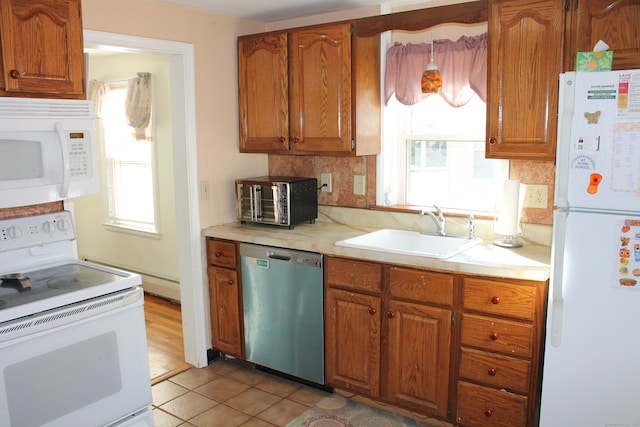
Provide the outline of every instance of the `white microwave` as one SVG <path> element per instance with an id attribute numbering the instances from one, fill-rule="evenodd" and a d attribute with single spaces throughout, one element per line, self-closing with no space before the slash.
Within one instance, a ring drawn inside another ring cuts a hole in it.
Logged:
<path id="1" fill-rule="evenodd" d="M 93 102 L 84 100 L 33 99 L 0 97 L 0 208 L 24 206 L 67 199 L 97 192 L 99 188 L 97 164 L 95 118 Z"/>

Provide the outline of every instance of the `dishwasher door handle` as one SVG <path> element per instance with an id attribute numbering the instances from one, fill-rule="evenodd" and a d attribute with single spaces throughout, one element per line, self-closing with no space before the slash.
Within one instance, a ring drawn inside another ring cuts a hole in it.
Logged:
<path id="1" fill-rule="evenodd" d="M 291 261 L 292 257 L 288 255 L 284 255 L 276 253 L 277 252 L 268 251 L 267 253 L 267 257 L 271 259 L 279 260 L 284 261 Z"/>

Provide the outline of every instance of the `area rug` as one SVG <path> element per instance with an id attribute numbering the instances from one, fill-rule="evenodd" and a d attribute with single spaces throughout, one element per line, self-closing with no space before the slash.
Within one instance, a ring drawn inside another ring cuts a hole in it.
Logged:
<path id="1" fill-rule="evenodd" d="M 371 407 L 337 395 L 332 395 L 323 399 L 304 413 L 286 425 L 286 427 L 433 427 L 429 424 L 426 424 L 400 415 Z"/>

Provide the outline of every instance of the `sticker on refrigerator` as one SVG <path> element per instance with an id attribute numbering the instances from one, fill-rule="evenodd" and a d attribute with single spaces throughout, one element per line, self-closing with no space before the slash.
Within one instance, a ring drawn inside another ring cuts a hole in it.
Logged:
<path id="1" fill-rule="evenodd" d="M 628 289 L 640 289 L 637 285 L 640 280 L 640 218 L 636 219 L 626 219 L 617 222 L 614 236 L 616 236 L 616 252 L 613 257 L 616 259 L 614 271 L 615 271 L 613 287 Z"/>
<path id="2" fill-rule="evenodd" d="M 632 72 L 628 73 L 621 73 L 619 76 L 617 91 L 618 91 L 618 99 L 617 103 L 618 111 L 618 121 L 640 121 L 640 73 L 636 72 Z"/>
<path id="3" fill-rule="evenodd" d="M 616 123 L 614 131 L 614 142 L 613 157 L 612 178 L 611 187 L 613 191 L 640 192 L 640 169 L 638 166 L 640 163 L 640 123 Z"/>

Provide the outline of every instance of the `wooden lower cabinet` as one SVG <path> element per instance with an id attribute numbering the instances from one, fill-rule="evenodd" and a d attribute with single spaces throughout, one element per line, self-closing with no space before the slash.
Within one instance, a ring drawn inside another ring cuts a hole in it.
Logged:
<path id="1" fill-rule="evenodd" d="M 327 385 L 354 392 L 423 415 L 445 420 L 461 427 L 532 427 L 537 425 L 541 379 L 541 366 L 546 306 L 547 282 L 501 279 L 455 274 L 327 256 L 325 260 L 325 337 Z"/>
<path id="2" fill-rule="evenodd" d="M 452 301 L 453 275 L 385 266 L 381 264 L 327 257 L 325 261 L 325 335 L 327 384 L 435 417 L 446 418 L 449 406 L 452 312 L 448 306 L 427 306 L 428 299 L 412 300 L 411 296 L 422 295 L 421 290 L 431 294 L 440 301 Z M 449 286 L 442 292 L 437 292 L 437 288 Z M 392 298 L 383 298 L 392 293 Z"/>
<path id="3" fill-rule="evenodd" d="M 546 310 L 547 282 L 538 282 L 470 277 L 462 279 L 462 297 L 460 342 L 458 350 L 459 360 L 457 388 L 457 405 L 455 421 L 458 425 L 466 427 L 525 427 L 536 426 L 538 420 L 545 317 Z"/>
<path id="4" fill-rule="evenodd" d="M 448 406 L 448 385 L 450 377 L 451 337 L 451 310 L 398 301 L 391 300 L 386 315 L 388 324 L 389 342 L 387 353 L 388 362 L 387 379 L 387 400 L 400 406 L 417 410 L 436 416 L 446 417 Z"/>
<path id="5" fill-rule="evenodd" d="M 237 266 L 237 250 L 235 242 L 207 238 L 207 247 L 209 291 L 211 317 L 212 339 L 213 348 L 224 353 L 244 359 L 243 313 L 242 306 L 241 284 Z"/>
<path id="6" fill-rule="evenodd" d="M 325 349 L 326 381 L 334 386 L 373 397 L 378 397 L 380 390 L 380 338 L 381 334 L 380 325 L 381 297 L 336 289 L 328 288 L 325 295 L 325 309 L 326 313 L 325 322 Z"/>

